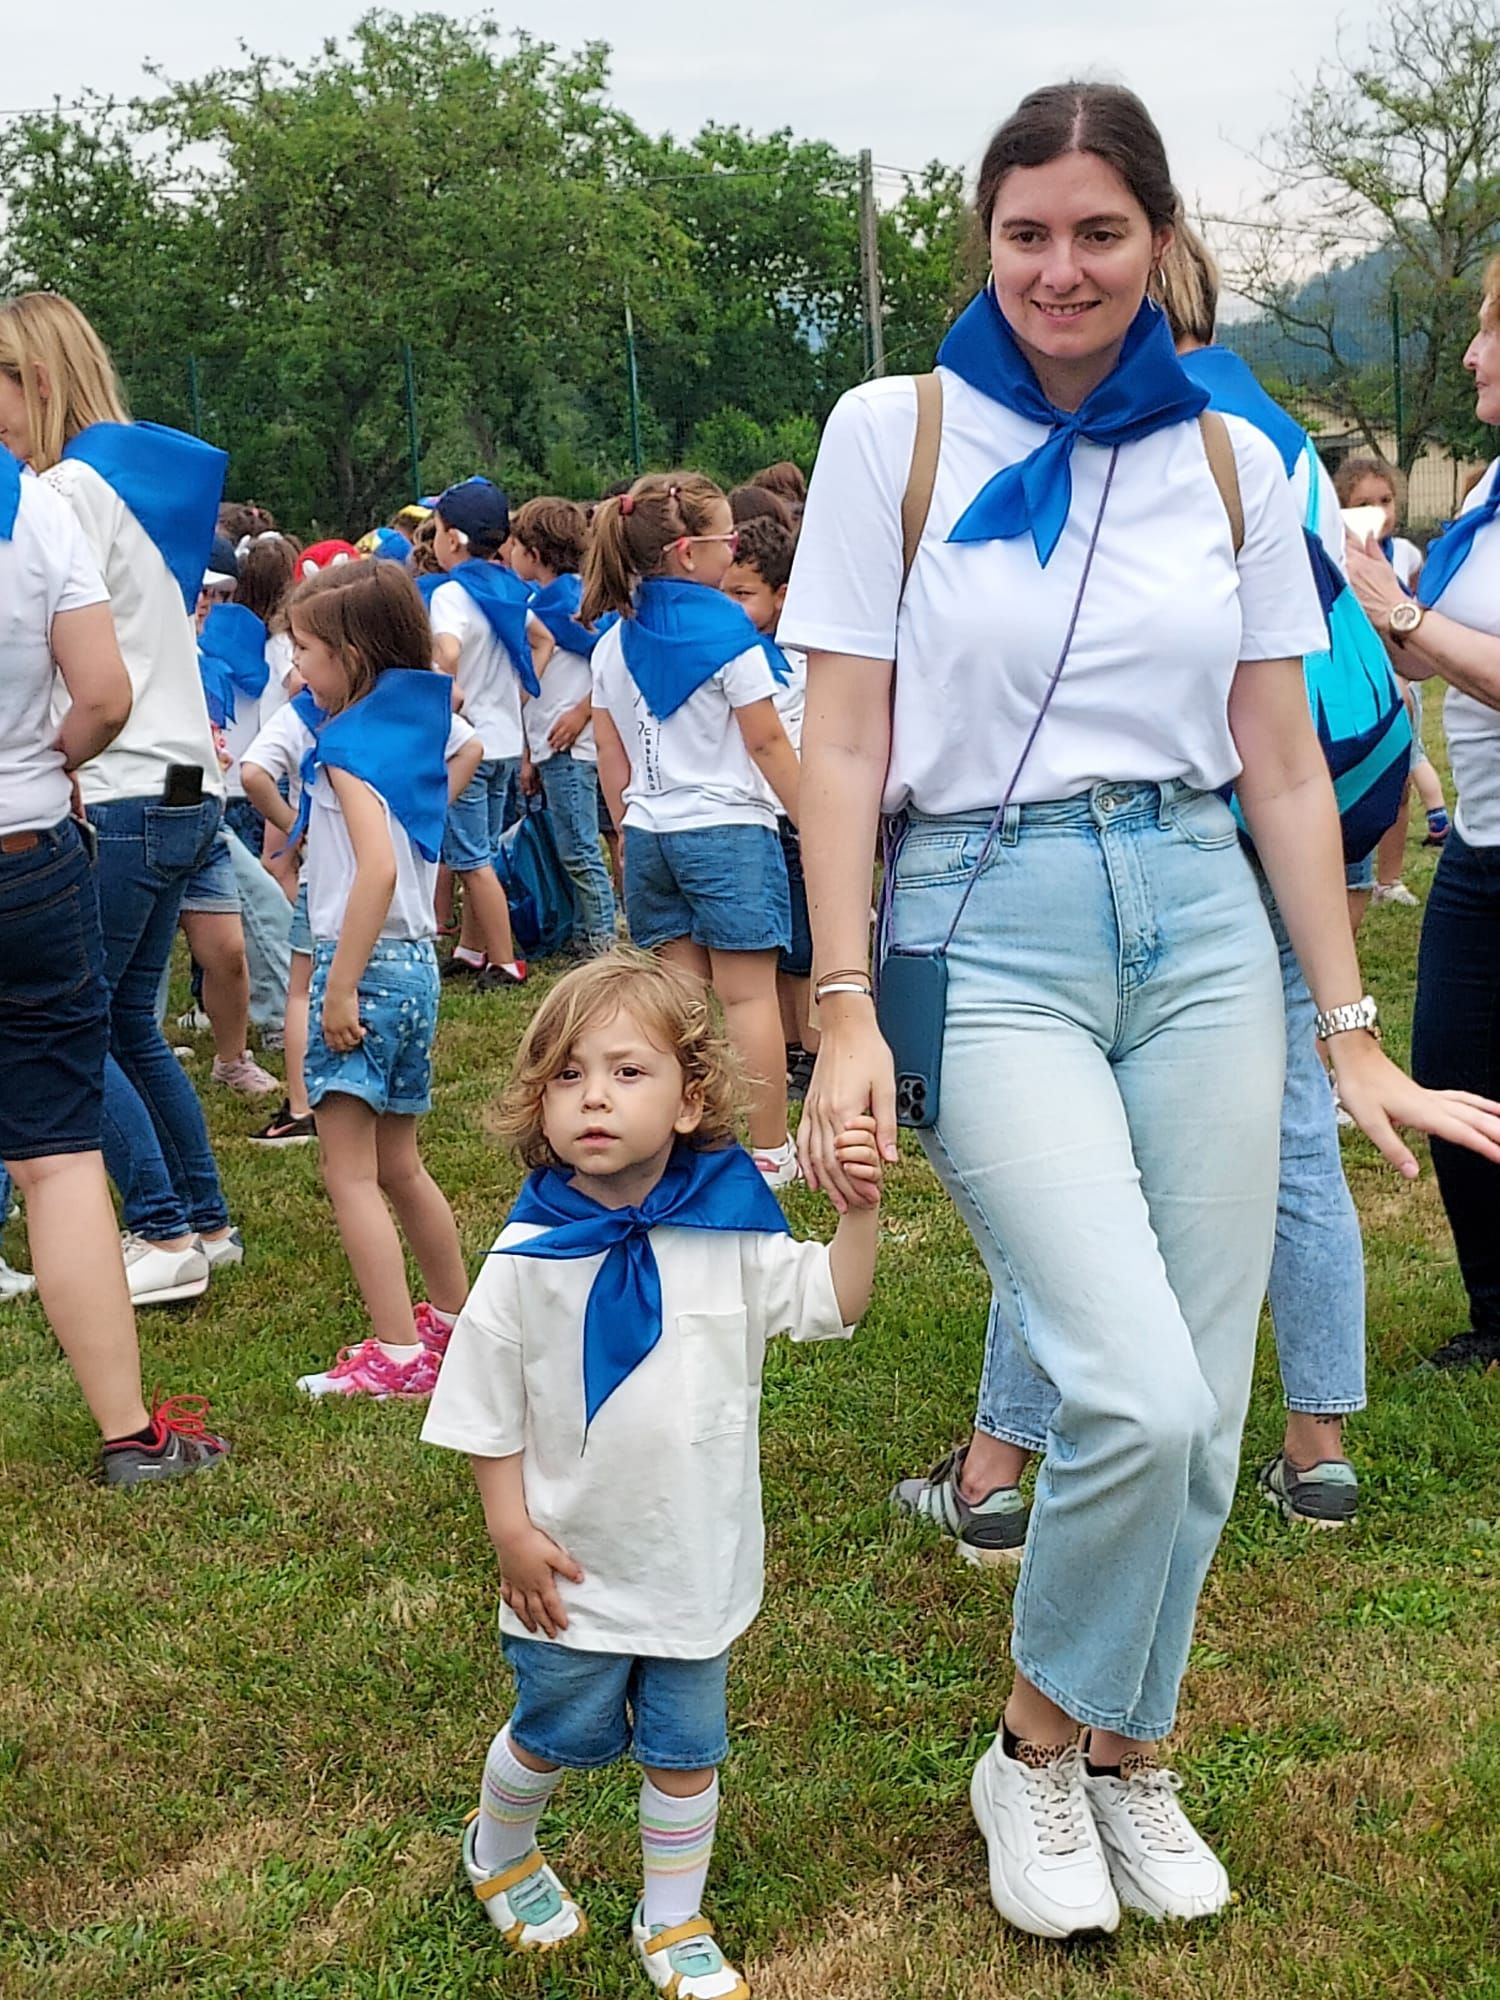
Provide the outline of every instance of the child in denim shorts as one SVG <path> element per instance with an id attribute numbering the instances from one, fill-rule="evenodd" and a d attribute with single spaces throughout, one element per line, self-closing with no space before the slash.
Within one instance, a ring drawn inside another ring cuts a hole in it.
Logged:
<path id="1" fill-rule="evenodd" d="M 451 1208 L 423 1165 L 417 1145 L 417 1118 L 428 1110 L 439 987 L 433 942 L 436 869 L 449 797 L 471 779 L 481 751 L 473 730 L 452 715 L 450 683 L 430 668 L 432 633 L 411 579 L 393 563 L 373 561 L 326 569 L 301 586 L 289 605 L 296 663 L 325 718 L 315 729 L 312 771 L 304 774 L 302 806 L 307 826 L 306 886 L 313 945 L 309 1030 L 304 1066 L 307 1099 L 314 1110 L 325 1184 L 370 1322 L 370 1336 L 343 1352 L 331 1369 L 298 1382 L 308 1393 L 416 1399 L 428 1395 L 468 1283 Z M 430 1299 L 413 1307 L 392 1208 L 421 1268 Z"/>
<path id="2" fill-rule="evenodd" d="M 537 1823 L 564 1770 L 600 1767 L 629 1752 L 643 1768 L 639 1815 L 645 1887 L 631 1924 L 636 1955 L 653 1986 L 679 2000 L 733 2000 L 749 1990 L 717 1946 L 701 1907 L 718 1812 L 717 1768 L 727 1751 L 725 1689 L 729 1647 L 757 1615 L 764 1581 L 757 1414 L 765 1343 L 780 1331 L 800 1340 L 839 1337 L 865 1308 L 874 1274 L 881 1172 L 871 1119 L 856 1119 L 836 1143 L 866 1199 L 841 1215 L 832 1244 L 794 1242 L 775 1198 L 734 1136 L 733 1063 L 704 985 L 685 970 L 635 952 L 612 952 L 568 974 L 549 993 L 525 1034 L 501 1109 L 501 1126 L 532 1171 L 458 1321 L 423 1431 L 424 1440 L 469 1454 L 502 1573 L 501 1647 L 516 1679 L 516 1706 L 486 1755 L 480 1806 L 465 1827 L 462 1865 L 489 1917 L 514 1949 L 554 1948 L 583 1933 L 583 1913 L 536 1847 Z"/>

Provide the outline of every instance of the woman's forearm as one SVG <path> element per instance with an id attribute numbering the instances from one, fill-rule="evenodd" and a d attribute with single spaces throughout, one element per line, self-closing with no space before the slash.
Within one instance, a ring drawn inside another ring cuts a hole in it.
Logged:
<path id="1" fill-rule="evenodd" d="M 1500 708 L 1500 638 L 1464 625 L 1436 611 L 1429 611 L 1401 648 L 1391 652 L 1399 673 L 1408 679 L 1435 676 L 1491 707 Z"/>
<path id="2" fill-rule="evenodd" d="M 869 917 L 872 873 L 881 797 L 890 750 L 889 695 L 892 665 L 843 655 L 810 654 L 801 759 L 799 821 L 816 970 L 826 972 L 867 966 L 870 947 Z"/>

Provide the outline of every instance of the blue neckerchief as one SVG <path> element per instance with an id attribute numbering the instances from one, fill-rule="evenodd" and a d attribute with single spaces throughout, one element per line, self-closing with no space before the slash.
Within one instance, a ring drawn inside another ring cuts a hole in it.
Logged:
<path id="1" fill-rule="evenodd" d="M 774 677 L 783 688 L 791 684 L 793 676 L 792 665 L 773 636 L 769 634 L 760 634 L 760 644 Z"/>
<path id="2" fill-rule="evenodd" d="M 652 577 L 639 584 L 634 594 L 634 615 L 621 621 L 621 644 L 626 667 L 651 712 L 663 723 L 702 685 L 732 659 L 760 647 L 762 639 L 740 604 L 711 588 L 685 581 Z"/>
<path id="3" fill-rule="evenodd" d="M 437 580 L 460 583 L 485 617 L 495 637 L 500 641 L 521 684 L 534 699 L 541 692 L 534 668 L 526 629 L 530 594 L 520 579 L 502 565 L 471 558 Z"/>
<path id="4" fill-rule="evenodd" d="M 0 541 L 9 541 L 12 537 L 20 503 L 22 469 L 18 460 L 4 447 L 0 447 Z"/>
<path id="5" fill-rule="evenodd" d="M 397 530 L 387 527 L 374 530 L 374 543 L 371 553 L 377 559 L 396 561 L 404 566 L 411 554 L 412 546 L 408 539 Z"/>
<path id="6" fill-rule="evenodd" d="M 264 693 L 270 673 L 264 652 L 268 635 L 264 622 L 244 605 L 218 604 L 209 611 L 198 639 L 200 672 L 211 720 L 222 729 L 234 720 L 237 695 L 243 694 L 254 701 Z"/>
<path id="7" fill-rule="evenodd" d="M 310 814 L 311 789 L 316 777 L 318 762 L 318 735 L 328 718 L 309 688 L 304 687 L 288 704 L 303 723 L 313 739 L 300 761 L 298 779 L 299 794 L 297 816 L 275 858 L 290 851 L 306 831 Z"/>
<path id="8" fill-rule="evenodd" d="M 178 585 L 189 614 L 196 606 L 213 539 L 228 460 L 227 453 L 185 433 L 151 423 L 95 423 L 64 444 L 62 457 L 87 463 L 111 486 L 155 545 Z"/>
<path id="9" fill-rule="evenodd" d="M 605 627 L 592 628 L 579 622 L 578 614 L 582 595 L 581 579 L 575 573 L 562 573 L 551 583 L 537 590 L 531 600 L 530 609 L 548 631 L 559 648 L 589 659 Z"/>
<path id="10" fill-rule="evenodd" d="M 1109 448 L 1139 440 L 1167 426 L 1197 418 L 1209 400 L 1206 392 L 1188 379 L 1176 357 L 1163 313 L 1145 300 L 1126 335 L 1117 364 L 1108 377 L 1091 392 L 1076 411 L 1059 410 L 1044 394 L 988 287 L 962 313 L 941 344 L 936 360 L 977 390 L 1028 420 L 1049 427 L 1050 435 L 1021 462 L 1007 466 L 991 478 L 969 505 L 947 538 L 953 544 L 1011 539 L 1030 532 L 1041 565 L 1049 562 L 1068 519 L 1072 498 L 1071 457 L 1078 438 Z"/>
<path id="11" fill-rule="evenodd" d="M 1426 609 L 1435 606 L 1446 588 L 1466 561 L 1476 537 L 1500 512 L 1500 475 L 1492 474 L 1489 493 L 1486 498 L 1457 517 L 1428 545 L 1416 593 L 1417 599 Z"/>
<path id="12" fill-rule="evenodd" d="M 301 774 L 303 787 L 297 820 L 287 839 L 293 847 L 309 821 L 312 783 L 320 766 L 342 770 L 366 782 L 379 794 L 425 860 L 438 861 L 448 808 L 446 750 L 452 722 L 452 681 L 434 670 L 394 668 L 383 669 L 370 692 L 353 705 L 324 720 L 316 702 L 304 707 L 305 689 L 293 704 L 315 734 L 314 747 L 304 756 Z"/>
<path id="13" fill-rule="evenodd" d="M 502 1254 L 563 1260 L 606 1253 L 589 1292 L 583 1327 L 583 1374 L 586 1430 L 603 1404 L 658 1344 L 662 1331 L 662 1283 L 649 1236 L 655 1226 L 790 1233 L 784 1213 L 745 1150 L 736 1143 L 720 1150 L 701 1151 L 679 1141 L 658 1184 L 640 1205 L 610 1210 L 570 1187 L 567 1172 L 540 1168 L 529 1175 L 507 1222 L 546 1225 L 539 1236 L 498 1247 Z"/>
<path id="14" fill-rule="evenodd" d="M 1286 475 L 1290 478 L 1307 445 L 1307 432 L 1265 392 L 1244 360 L 1230 349 L 1216 344 L 1180 355 L 1180 365 L 1191 381 L 1207 392 L 1209 407 L 1217 412 L 1242 417 L 1267 436 L 1280 453 Z"/>
<path id="15" fill-rule="evenodd" d="M 417 589 L 425 605 L 429 607 L 436 590 L 449 580 L 447 573 L 440 571 L 423 573 L 412 577 Z"/>

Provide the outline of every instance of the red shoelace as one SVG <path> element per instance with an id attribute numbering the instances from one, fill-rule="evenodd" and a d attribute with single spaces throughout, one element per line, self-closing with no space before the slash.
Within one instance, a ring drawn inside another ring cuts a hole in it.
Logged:
<path id="1" fill-rule="evenodd" d="M 206 1428 L 205 1419 L 211 1407 L 210 1399 L 202 1395 L 185 1394 L 163 1399 L 158 1388 L 153 1390 L 151 1421 L 160 1431 L 208 1442 L 216 1442 L 216 1436 Z"/>

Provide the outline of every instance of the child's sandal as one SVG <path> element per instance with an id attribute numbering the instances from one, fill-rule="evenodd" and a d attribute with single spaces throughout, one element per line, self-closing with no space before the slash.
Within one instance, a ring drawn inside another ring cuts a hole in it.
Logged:
<path id="1" fill-rule="evenodd" d="M 506 1943 L 518 1951 L 550 1950 L 583 1935 L 587 1928 L 585 1916 L 536 1848 L 516 1863 L 494 1875 L 487 1875 L 475 1860 L 477 1809 L 466 1818 L 462 1846 L 463 1869 L 489 1920 L 499 1929 Z"/>
<path id="2" fill-rule="evenodd" d="M 648 1930 L 644 1922 L 642 1905 L 637 1905 L 632 1922 L 633 1940 L 643 1968 L 655 1987 L 673 2000 L 749 2000 L 749 1987 L 737 1970 L 725 1960 L 713 1938 L 713 1926 L 701 1914 L 679 1925 Z"/>

